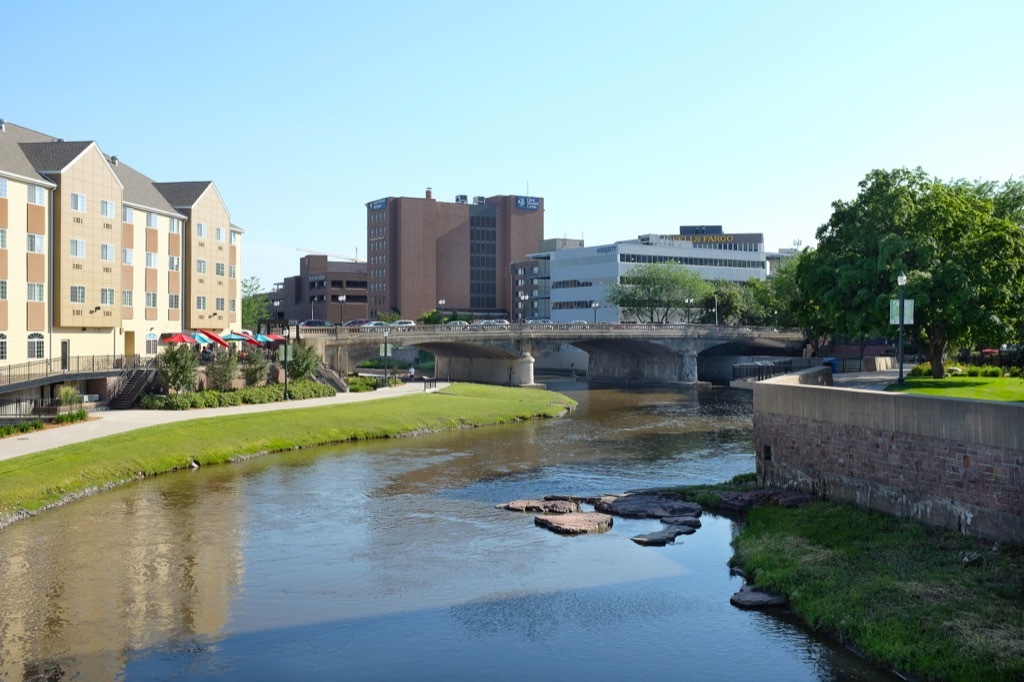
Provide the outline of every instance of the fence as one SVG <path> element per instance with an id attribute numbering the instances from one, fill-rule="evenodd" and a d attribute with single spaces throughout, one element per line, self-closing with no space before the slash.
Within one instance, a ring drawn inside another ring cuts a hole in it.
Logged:
<path id="1" fill-rule="evenodd" d="M 18 418 L 22 419 L 30 417 L 44 419 L 52 418 L 64 411 L 69 411 L 81 408 L 83 403 L 79 400 L 74 403 L 65 405 L 59 399 L 12 399 L 0 400 L 0 418 Z"/>
<path id="2" fill-rule="evenodd" d="M 122 369 L 137 356 L 111 355 L 89 355 L 52 358 L 0 367 L 0 386 L 16 384 L 63 374 L 84 374 L 114 371 Z"/>

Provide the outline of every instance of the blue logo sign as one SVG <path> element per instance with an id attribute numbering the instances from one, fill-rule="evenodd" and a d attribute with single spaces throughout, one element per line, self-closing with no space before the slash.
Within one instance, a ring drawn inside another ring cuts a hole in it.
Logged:
<path id="1" fill-rule="evenodd" d="M 383 198 L 369 203 L 368 206 L 369 210 L 374 211 L 382 210 L 386 207 L 387 199 Z"/>
<path id="2" fill-rule="evenodd" d="M 540 198 L 536 197 L 520 196 L 516 196 L 516 208 L 522 210 L 539 210 L 540 204 Z"/>

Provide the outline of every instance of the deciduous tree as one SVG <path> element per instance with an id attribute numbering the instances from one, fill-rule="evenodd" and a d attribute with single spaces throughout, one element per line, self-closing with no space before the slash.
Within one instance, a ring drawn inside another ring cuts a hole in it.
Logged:
<path id="1" fill-rule="evenodd" d="M 270 304 L 266 293 L 262 291 L 260 280 L 255 276 L 250 276 L 242 281 L 242 292 L 241 311 L 242 327 L 249 330 L 257 330 L 259 321 L 270 317 Z"/>
<path id="2" fill-rule="evenodd" d="M 700 302 L 710 289 L 710 285 L 696 272 L 681 265 L 667 263 L 639 264 L 632 268 L 622 277 L 620 282 L 609 287 L 607 298 L 610 303 L 620 308 L 623 319 L 633 319 L 650 323 L 667 323 L 685 319 L 687 310 Z"/>

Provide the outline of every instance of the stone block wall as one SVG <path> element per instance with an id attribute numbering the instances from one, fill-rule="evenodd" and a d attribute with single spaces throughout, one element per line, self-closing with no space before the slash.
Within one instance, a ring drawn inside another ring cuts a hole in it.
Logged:
<path id="1" fill-rule="evenodd" d="M 754 417 L 758 479 L 762 484 L 806 491 L 830 500 L 845 501 L 980 537 L 1024 542 L 1024 404 L 947 399 L 769 382 L 759 382 L 754 389 Z"/>

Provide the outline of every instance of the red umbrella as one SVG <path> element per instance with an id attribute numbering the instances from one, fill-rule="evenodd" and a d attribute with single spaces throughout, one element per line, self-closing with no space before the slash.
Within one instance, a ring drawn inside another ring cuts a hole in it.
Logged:
<path id="1" fill-rule="evenodd" d="M 278 341 L 276 342 L 285 341 L 285 337 L 279 335 L 273 334 L 269 334 L 269 332 L 266 336 L 266 337 L 273 341 Z"/>
<path id="2" fill-rule="evenodd" d="M 229 348 L 229 344 L 225 341 L 218 335 L 210 331 L 203 329 L 198 330 L 205 336 L 222 347 Z"/>
<path id="3" fill-rule="evenodd" d="M 196 339 L 183 333 L 178 333 L 160 340 L 164 343 L 186 343 L 195 344 L 199 342 Z"/>

